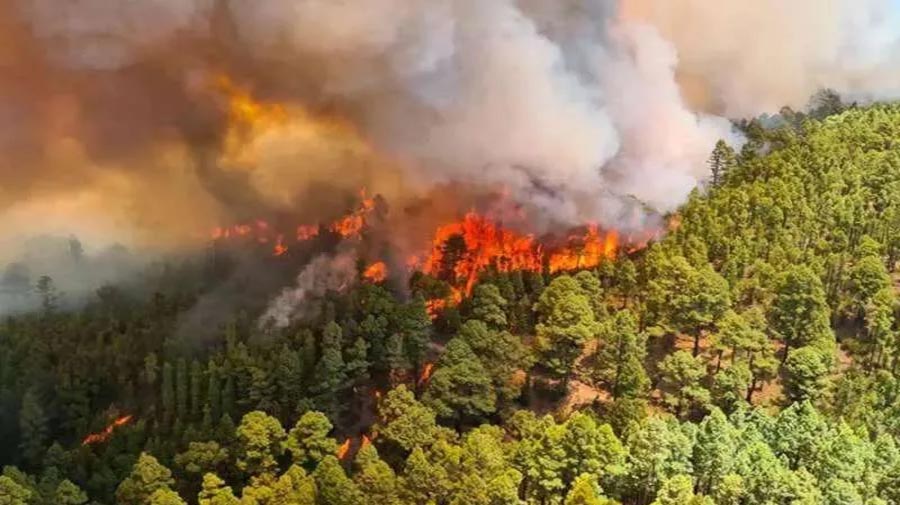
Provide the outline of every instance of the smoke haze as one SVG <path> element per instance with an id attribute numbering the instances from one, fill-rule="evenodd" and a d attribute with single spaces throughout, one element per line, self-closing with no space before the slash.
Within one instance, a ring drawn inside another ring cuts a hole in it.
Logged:
<path id="1" fill-rule="evenodd" d="M 900 96 L 900 11 L 895 0 L 819 0 L 736 2 L 705 0 L 433 0 L 301 0 L 145 0 L 137 3 L 106 0 L 0 0 L 0 226 L 6 241 L 36 233 L 76 234 L 98 244 L 121 241 L 136 245 L 169 248 L 203 241 L 210 226 L 273 213 L 293 213 L 310 222 L 336 212 L 340 196 L 363 186 L 393 202 L 446 182 L 502 191 L 551 222 L 573 225 L 592 220 L 609 227 L 641 227 L 636 201 L 663 212 L 674 209 L 706 173 L 705 159 L 717 139 L 739 142 L 725 119 L 775 111 L 784 104 L 799 107 L 821 86 L 861 99 Z"/>

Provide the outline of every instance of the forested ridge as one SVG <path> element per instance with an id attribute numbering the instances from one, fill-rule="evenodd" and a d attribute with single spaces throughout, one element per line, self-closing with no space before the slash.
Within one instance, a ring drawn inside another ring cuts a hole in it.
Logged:
<path id="1" fill-rule="evenodd" d="M 196 342 L 176 331 L 182 316 L 221 275 L 221 265 L 199 260 L 160 266 L 145 276 L 149 296 L 106 285 L 84 309 L 64 311 L 51 278 L 36 283 L 42 309 L 0 322 L 0 441 L 0 505 L 152 504 L 491 505 L 651 505 L 887 505 L 900 503 L 900 331 L 895 267 L 900 257 L 900 106 L 891 103 L 848 108 L 826 101 L 809 115 L 785 109 L 775 121 L 741 123 L 747 141 L 737 153 L 721 141 L 709 158 L 710 178 L 670 220 L 665 238 L 587 270 L 559 274 L 493 271 L 482 276 L 471 297 L 431 318 L 425 301 L 447 293 L 452 264 L 443 275 L 413 274 L 406 293 L 369 281 L 316 301 L 315 315 L 284 330 L 258 327 L 254 313 L 235 313 L 212 341 Z"/>

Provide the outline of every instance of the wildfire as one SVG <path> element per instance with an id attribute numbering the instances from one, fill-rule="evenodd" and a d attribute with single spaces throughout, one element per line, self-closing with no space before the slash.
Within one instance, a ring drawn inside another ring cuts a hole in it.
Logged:
<path id="1" fill-rule="evenodd" d="M 90 445 L 107 441 L 112 435 L 116 428 L 130 423 L 133 418 L 133 415 L 126 415 L 116 419 L 103 430 L 99 432 L 90 434 L 83 440 L 82 445 Z"/>
<path id="2" fill-rule="evenodd" d="M 329 229 L 345 238 L 351 238 L 359 235 L 366 224 L 366 217 L 375 207 L 375 201 L 371 198 L 367 198 L 365 189 L 361 189 L 360 194 L 361 202 L 358 208 L 350 214 L 332 223 Z"/>
<path id="3" fill-rule="evenodd" d="M 224 227 L 214 227 L 210 234 L 212 240 L 227 240 L 245 237 L 249 239 L 253 239 L 262 244 L 275 242 L 272 250 L 273 256 L 281 256 L 288 252 L 289 248 L 284 234 L 277 231 L 266 221 L 261 219 L 246 223 L 242 223 Z M 375 199 L 367 197 L 366 190 L 362 189 L 360 193 L 361 203 L 350 213 L 336 220 L 328 226 L 328 229 L 346 239 L 350 239 L 360 236 L 367 223 L 367 217 L 375 208 Z M 297 242 L 303 242 L 319 236 L 320 229 L 319 225 L 302 224 L 296 226 L 294 234 Z M 372 281 L 380 282 L 383 278 Z"/>
<path id="4" fill-rule="evenodd" d="M 470 295 L 480 273 L 492 266 L 503 272 L 518 270 L 540 271 L 542 267 L 542 258 L 541 247 L 531 235 L 520 235 L 500 227 L 490 220 L 473 212 L 469 212 L 461 222 L 447 224 L 437 228 L 430 255 L 423 266 L 423 272 L 448 281 L 452 285 L 461 289 L 465 295 Z"/>
<path id="5" fill-rule="evenodd" d="M 387 276 L 387 265 L 383 262 L 379 261 L 368 266 L 363 273 L 364 278 L 373 283 L 379 283 L 384 281 Z"/>
<path id="6" fill-rule="evenodd" d="M 451 287 L 451 294 L 447 298 L 428 300 L 426 309 L 433 318 L 448 306 L 456 305 L 466 296 L 470 295 L 481 273 L 491 267 L 500 272 L 521 271 L 542 272 L 545 264 L 551 273 L 595 267 L 605 260 L 614 258 L 619 248 L 619 234 L 615 231 L 603 232 L 595 225 L 588 226 L 583 234 L 570 236 L 563 247 L 546 248 L 531 235 L 520 234 L 502 227 L 486 217 L 470 212 L 461 221 L 444 225 L 438 228 L 432 241 L 430 254 L 422 264 L 423 272 L 448 282 Z M 407 263 L 413 268 L 418 262 L 418 257 L 411 257 Z"/>
<path id="7" fill-rule="evenodd" d="M 351 442 L 351 438 L 347 438 L 339 447 L 337 451 L 337 458 L 343 460 L 346 456 L 350 450 Z"/>
<path id="8" fill-rule="evenodd" d="M 298 241 L 304 241 L 309 240 L 319 235 L 319 227 L 315 225 L 298 225 L 296 232 L 296 236 Z"/>
<path id="9" fill-rule="evenodd" d="M 590 225 L 585 236 L 570 236 L 568 246 L 551 254 L 549 258 L 548 267 L 551 273 L 595 267 L 605 260 L 614 258 L 619 246 L 619 237 L 617 232 L 613 230 L 605 234 L 601 234 L 596 225 Z"/>
<path id="10" fill-rule="evenodd" d="M 274 249 L 274 256 L 280 256 L 284 254 L 288 251 L 288 247 L 284 245 L 284 239 L 283 235 L 279 234 L 276 240 L 276 243 Z"/>
<path id="11" fill-rule="evenodd" d="M 362 435 L 361 440 L 360 451 L 371 445 L 371 439 L 366 435 Z"/>
<path id="12" fill-rule="evenodd" d="M 434 368 L 434 364 L 429 362 L 424 364 L 422 371 L 417 381 L 417 385 L 421 385 L 427 383 L 431 376 Z"/>

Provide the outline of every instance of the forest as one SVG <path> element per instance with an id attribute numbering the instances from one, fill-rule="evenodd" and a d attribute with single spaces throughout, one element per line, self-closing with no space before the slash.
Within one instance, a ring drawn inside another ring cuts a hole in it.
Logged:
<path id="1" fill-rule="evenodd" d="M 376 278 L 312 299 L 310 315 L 283 328 L 260 328 L 253 304 L 230 313 L 201 340 L 176 331 L 186 311 L 228 274 L 228 265 L 212 254 L 148 267 L 138 291 L 131 286 L 104 285 L 84 307 L 70 308 L 49 276 L 32 283 L 41 308 L 4 317 L 0 327 L 0 505 L 805 505 L 900 505 L 900 309 L 896 268 L 900 253 L 900 104 L 845 105 L 826 93 L 807 114 L 785 108 L 776 116 L 738 123 L 747 141 L 737 150 L 719 141 L 709 159 L 709 178 L 668 220 L 668 231 L 640 248 L 625 248 L 593 269 L 487 269 L 459 304 L 435 307 L 431 300 L 451 293 L 459 236 L 443 243 L 446 266 L 430 273 L 416 272 L 402 288 Z"/>

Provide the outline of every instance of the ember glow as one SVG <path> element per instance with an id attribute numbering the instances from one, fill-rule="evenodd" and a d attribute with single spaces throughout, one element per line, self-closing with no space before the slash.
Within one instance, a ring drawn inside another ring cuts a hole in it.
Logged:
<path id="1" fill-rule="evenodd" d="M 116 428 L 123 426 L 131 422 L 134 416 L 130 415 L 126 415 L 116 419 L 103 430 L 89 435 L 83 440 L 82 445 L 90 445 L 105 442 L 111 437 Z"/>
<path id="2" fill-rule="evenodd" d="M 373 283 L 379 283 L 384 281 L 387 276 L 387 265 L 383 262 L 379 261 L 368 266 L 363 273 L 363 277 L 367 280 Z"/>

